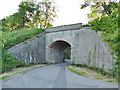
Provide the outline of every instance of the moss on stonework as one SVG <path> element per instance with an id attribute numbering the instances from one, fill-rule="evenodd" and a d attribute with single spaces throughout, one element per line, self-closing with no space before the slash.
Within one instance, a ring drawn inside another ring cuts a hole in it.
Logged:
<path id="1" fill-rule="evenodd" d="M 96 45 L 95 47 L 93 57 L 93 66 L 96 66 Z"/>
<path id="2" fill-rule="evenodd" d="M 88 65 L 91 63 L 91 49 L 89 53 Z"/>

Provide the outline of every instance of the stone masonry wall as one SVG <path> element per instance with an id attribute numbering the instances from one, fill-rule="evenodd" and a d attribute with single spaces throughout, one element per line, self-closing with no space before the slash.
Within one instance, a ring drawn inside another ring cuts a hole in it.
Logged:
<path id="1" fill-rule="evenodd" d="M 105 45 L 104 43 L 100 38 L 96 32 L 90 29 L 86 28 L 82 28 L 78 29 L 70 30 L 56 32 L 56 30 L 53 30 L 53 32 L 46 33 L 46 61 L 51 62 L 57 63 L 58 62 L 62 62 L 62 58 L 57 56 L 58 50 L 56 49 L 57 50 L 53 50 L 55 49 L 48 47 L 55 42 L 61 40 L 59 41 L 63 41 L 70 44 L 71 46 L 71 61 L 77 64 L 86 64 L 86 65 L 98 67 L 106 69 L 112 69 L 113 64 L 114 66 L 114 60 L 113 62 L 112 56 L 109 50 Z M 59 55 L 61 55 L 60 52 L 59 50 Z M 52 51 L 52 55 L 51 53 Z"/>
<path id="2" fill-rule="evenodd" d="M 17 58 L 18 60 L 22 60 L 26 62 L 24 63 L 29 63 L 33 62 L 38 63 L 43 63 L 41 62 L 45 61 L 46 46 L 46 34 L 44 33 L 42 33 L 32 38 L 21 43 L 17 45 L 12 47 L 13 48 L 8 49 L 7 52 L 11 54 Z"/>
<path id="3" fill-rule="evenodd" d="M 45 61 L 54 63 L 58 63 L 63 62 L 64 54 L 63 56 L 64 47 L 69 46 L 71 46 L 71 61 L 77 64 L 86 64 L 86 65 L 98 67 L 106 69 L 112 69 L 114 62 L 111 54 L 109 50 L 104 43 L 100 38 L 98 34 L 94 31 L 89 28 L 85 28 L 81 27 L 81 23 L 79 24 L 67 25 L 63 26 L 48 28 L 50 29 L 46 29 L 46 32 L 40 34 L 34 37 L 19 44 L 7 50 L 8 52 L 9 53 L 16 57 L 18 60 L 22 60 L 28 63 L 32 62 L 41 63 Z M 63 41 L 63 44 L 61 44 L 55 41 Z M 54 48 L 50 47 L 52 44 Z M 60 47 L 61 48 L 63 49 L 60 50 Z M 59 46 L 59 49 L 56 49 L 58 48 Z"/>

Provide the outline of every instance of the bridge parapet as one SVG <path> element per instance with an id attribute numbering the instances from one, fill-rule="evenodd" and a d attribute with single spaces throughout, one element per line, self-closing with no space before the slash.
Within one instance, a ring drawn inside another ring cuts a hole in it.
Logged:
<path id="1" fill-rule="evenodd" d="M 79 23 L 75 24 L 65 25 L 61 26 L 53 27 L 45 29 L 45 32 L 59 32 L 57 31 L 61 32 L 60 31 L 73 30 L 80 29 L 82 27 L 82 23 Z"/>

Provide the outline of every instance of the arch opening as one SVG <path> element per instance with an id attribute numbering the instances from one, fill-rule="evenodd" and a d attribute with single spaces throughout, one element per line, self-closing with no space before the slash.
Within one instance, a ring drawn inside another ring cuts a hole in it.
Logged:
<path id="1" fill-rule="evenodd" d="M 49 45 L 50 50 L 49 54 L 49 58 L 47 59 L 51 59 L 50 60 L 55 62 L 53 63 L 58 63 L 63 62 L 69 59 L 71 59 L 71 47 L 70 43 L 67 42 L 62 40 L 58 40 L 53 42 Z"/>
<path id="2" fill-rule="evenodd" d="M 59 49 L 59 50 L 63 50 L 70 46 L 72 46 L 67 42 L 62 40 L 58 40 L 54 42 L 49 45 L 50 48 Z"/>
<path id="3" fill-rule="evenodd" d="M 69 45 L 64 51 L 64 61 L 69 60 L 71 60 L 71 47 Z"/>

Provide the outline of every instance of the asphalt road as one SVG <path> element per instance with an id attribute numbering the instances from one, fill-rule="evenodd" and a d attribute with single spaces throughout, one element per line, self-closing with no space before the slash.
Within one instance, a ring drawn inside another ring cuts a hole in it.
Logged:
<path id="1" fill-rule="evenodd" d="M 67 62 L 63 63 L 54 65 L 50 65 L 34 69 L 28 71 L 22 74 L 16 75 L 17 76 L 10 77 L 2 81 L 2 88 L 118 88 L 118 85 L 114 83 L 108 82 L 106 82 L 99 80 L 88 78 L 78 75 L 72 72 L 67 69 L 67 63 L 69 62 Z"/>

